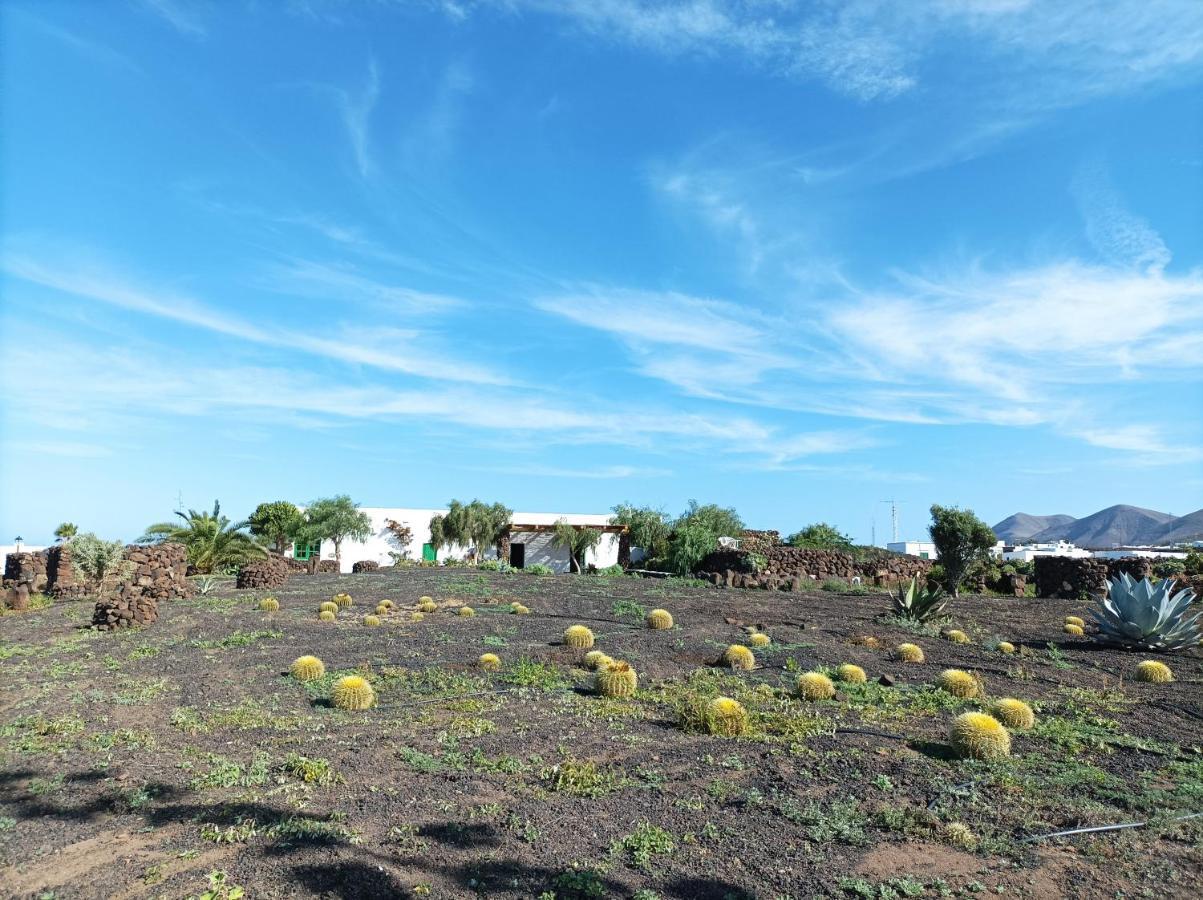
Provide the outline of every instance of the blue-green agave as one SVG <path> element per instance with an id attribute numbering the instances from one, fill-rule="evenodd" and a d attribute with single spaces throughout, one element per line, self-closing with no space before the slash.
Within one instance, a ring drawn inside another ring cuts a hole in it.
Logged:
<path id="1" fill-rule="evenodd" d="M 1097 600 L 1096 607 L 1089 612 L 1099 628 L 1099 640 L 1141 650 L 1172 651 L 1187 649 L 1203 643 L 1203 625 L 1199 622 L 1203 613 L 1187 616 L 1194 594 L 1189 588 L 1174 592 L 1175 581 L 1166 578 L 1155 585 L 1147 578 L 1137 581 L 1124 572 L 1110 581 L 1108 593 Z"/>
<path id="2" fill-rule="evenodd" d="M 898 591 L 893 597 L 894 612 L 898 617 L 919 622 L 924 622 L 940 613 L 948 601 L 948 598 L 940 587 L 930 588 L 925 584 L 921 587 L 913 576 L 907 589 L 899 585 Z"/>

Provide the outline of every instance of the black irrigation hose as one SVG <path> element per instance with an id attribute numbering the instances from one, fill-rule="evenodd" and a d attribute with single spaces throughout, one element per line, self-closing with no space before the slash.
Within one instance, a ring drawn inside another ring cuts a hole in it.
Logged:
<path id="1" fill-rule="evenodd" d="M 1151 823 L 1148 821 L 1135 822 L 1064 830 L 1041 835 L 1030 836 L 1019 843 L 1032 843 L 1043 840 L 1084 834 L 1106 832 L 1144 827 Z M 1170 818 L 1167 822 L 1178 822 L 1203 817 L 1203 812 Z"/>

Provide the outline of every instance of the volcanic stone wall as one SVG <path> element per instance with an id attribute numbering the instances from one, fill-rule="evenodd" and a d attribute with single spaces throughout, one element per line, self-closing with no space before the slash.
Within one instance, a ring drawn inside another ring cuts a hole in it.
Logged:
<path id="1" fill-rule="evenodd" d="M 236 588 L 241 589 L 256 589 L 282 587 L 294 571 L 304 571 L 304 564 L 299 561 L 272 556 L 266 559 L 247 563 L 239 569 L 236 580 Z"/>
<path id="2" fill-rule="evenodd" d="M 195 586 L 187 580 L 188 563 L 186 547 L 175 543 L 164 543 L 155 545 L 130 545 L 125 548 L 125 560 L 134 567 L 130 576 L 109 595 L 99 600 L 95 606 L 92 624 L 94 629 L 106 630 L 149 624 L 157 619 L 158 600 L 192 597 L 195 593 Z"/>
<path id="3" fill-rule="evenodd" d="M 765 563 L 758 572 L 754 571 L 746 543 L 741 543 L 741 550 L 717 550 L 705 557 L 699 565 L 699 572 L 713 583 L 720 586 L 785 590 L 802 590 L 815 580 L 860 578 L 878 585 L 883 585 L 927 574 L 932 564 L 929 560 L 884 551 L 862 558 L 840 551 L 799 548 L 780 544 L 772 545 L 766 540 L 752 544 L 759 548 L 754 552 L 763 558 Z"/>
<path id="4" fill-rule="evenodd" d="M 1123 572 L 1137 579 L 1151 576 L 1152 560 L 1139 557 L 1126 557 L 1118 559 L 1079 558 L 1047 556 L 1034 558 L 1035 581 L 1037 596 L 1076 599 L 1087 594 L 1100 594 L 1106 591 L 1108 579 L 1113 578 Z"/>
<path id="5" fill-rule="evenodd" d="M 353 563 L 352 570 L 353 573 L 359 573 L 375 571 L 380 568 L 379 562 L 375 560 L 361 560 Z"/>
<path id="6" fill-rule="evenodd" d="M 47 587 L 48 571 L 47 559 L 48 551 L 44 550 L 39 552 L 31 552 L 9 553 L 6 558 L 3 580 L 4 587 L 13 587 L 23 584 L 33 591 L 43 591 Z"/>

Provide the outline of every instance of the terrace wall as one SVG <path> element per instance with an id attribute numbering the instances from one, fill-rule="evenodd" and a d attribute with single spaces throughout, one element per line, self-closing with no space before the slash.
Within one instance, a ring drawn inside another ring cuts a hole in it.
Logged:
<path id="1" fill-rule="evenodd" d="M 740 550 L 716 550 L 703 559 L 698 568 L 700 574 L 718 586 L 787 590 L 802 590 L 816 580 L 858 578 L 877 585 L 887 585 L 916 576 L 925 576 L 933 562 L 924 559 L 881 551 L 865 556 L 839 551 L 798 548 L 771 542 L 776 532 L 753 532 L 753 540 L 743 539 Z M 754 572 L 750 557 L 753 552 L 766 560 L 759 572 Z M 748 551 L 747 546 L 755 547 L 755 551 Z"/>
<path id="2" fill-rule="evenodd" d="M 1137 557 L 1126 557 L 1117 559 L 1080 558 L 1043 556 L 1034 559 L 1034 574 L 1037 596 L 1074 599 L 1089 594 L 1100 594 L 1106 591 L 1108 579 L 1116 577 L 1119 573 L 1124 572 L 1137 579 L 1147 577 L 1151 574 L 1153 560 Z"/>

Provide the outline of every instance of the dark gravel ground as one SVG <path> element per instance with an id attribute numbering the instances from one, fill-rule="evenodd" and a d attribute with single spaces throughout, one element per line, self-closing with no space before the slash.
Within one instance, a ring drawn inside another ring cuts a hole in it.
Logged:
<path id="1" fill-rule="evenodd" d="M 0 618 L 0 895 L 19 897 L 196 897 L 218 871 L 250 897 L 586 897 L 763 898 L 948 896 L 1095 897 L 1198 897 L 1203 861 L 1203 819 L 1175 822 L 1173 817 L 1203 811 L 1203 661 L 1197 651 L 1168 658 L 1178 680 L 1165 686 L 1136 683 L 1131 678 L 1139 657 L 1061 634 L 1061 621 L 1083 604 L 966 596 L 950 605 L 952 620 L 972 638 L 961 645 L 884 620 L 885 595 L 745 592 L 625 578 L 503 576 L 460 569 L 299 577 L 277 592 L 280 613 L 258 612 L 258 595 L 233 590 L 163 605 L 158 623 L 136 633 L 90 633 L 90 604 L 66 603 Z M 1013 756 L 995 764 L 957 760 L 945 744 L 950 718 L 978 702 L 955 700 L 932 685 L 949 666 L 977 672 L 989 697 L 1018 696 L 1037 707 L 1037 729 L 1013 735 Z M 559 643 L 564 628 L 575 622 L 593 628 L 599 649 L 636 667 L 641 691 L 629 702 L 596 697 L 578 652 Z M 751 711 L 754 734 L 734 740 L 683 731 L 678 707 L 719 693 L 737 697 Z M 845 662 L 862 665 L 871 681 L 816 705 L 788 695 L 798 672 Z M 326 703 L 333 674 L 367 674 L 380 703 L 367 712 L 340 712 Z M 712 663 L 753 624 L 772 636 L 752 672 L 732 673 Z M 1147 829 L 1032 843 L 1024 839 L 1056 829 L 1150 820 Z M 307 652 L 326 661 L 328 678 L 307 687 L 286 676 L 292 659 Z M 333 625 L 317 622 L 317 604 L 344 590 L 356 601 Z M 905 639 L 925 647 L 925 664 L 897 664 L 888 650 Z M 677 622 L 670 632 L 644 628 L 640 609 L 669 608 Z M 408 612 L 422 594 L 437 598 L 441 610 L 411 623 Z M 398 605 L 377 629 L 360 622 L 385 597 Z M 485 674 L 475 664 L 483 651 L 502 657 L 502 671 Z M 1018 645 L 1014 656 L 990 648 L 999 637 Z M 532 608 L 529 617 L 509 613 L 514 599 Z M 853 642 L 864 634 L 878 637 L 880 650 Z M 478 610 L 470 619 L 453 614 L 464 603 Z"/>

